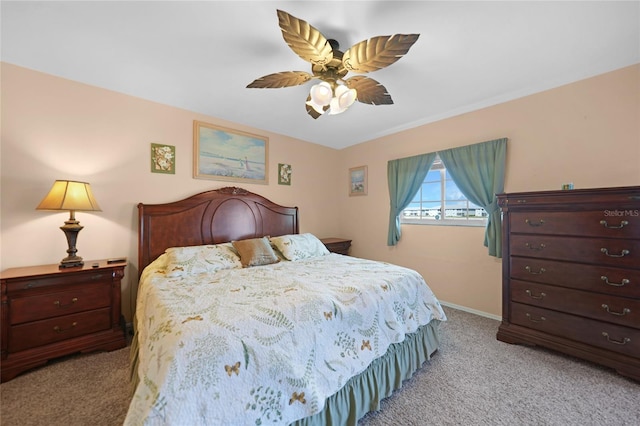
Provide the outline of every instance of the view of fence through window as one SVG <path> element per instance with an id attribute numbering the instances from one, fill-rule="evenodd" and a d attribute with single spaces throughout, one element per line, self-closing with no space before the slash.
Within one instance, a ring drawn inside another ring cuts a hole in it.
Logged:
<path id="1" fill-rule="evenodd" d="M 474 225 L 485 225 L 487 214 L 485 210 L 469 201 L 462 193 L 440 161 L 436 160 L 427 175 L 420 189 L 411 202 L 402 212 L 401 221 L 407 223 L 436 223 L 449 224 L 454 223 Z"/>

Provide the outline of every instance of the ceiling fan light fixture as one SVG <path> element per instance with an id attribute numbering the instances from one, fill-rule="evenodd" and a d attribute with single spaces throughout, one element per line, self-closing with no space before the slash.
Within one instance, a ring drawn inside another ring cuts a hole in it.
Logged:
<path id="1" fill-rule="evenodd" d="M 306 102 L 306 106 L 307 105 L 314 109 L 313 110 L 320 115 L 324 114 L 325 111 L 324 106 L 316 104 L 313 100 L 310 100 Z"/>
<path id="2" fill-rule="evenodd" d="M 327 82 L 322 82 L 312 86 L 310 90 L 310 96 L 313 103 L 319 106 L 324 106 L 329 105 L 333 96 L 333 91 L 331 85 Z"/>
<path id="3" fill-rule="evenodd" d="M 344 85 L 338 85 L 335 90 L 335 97 L 331 100 L 329 114 L 334 115 L 339 114 L 345 111 L 356 101 L 357 97 L 357 91 L 354 89 L 350 89 Z"/>

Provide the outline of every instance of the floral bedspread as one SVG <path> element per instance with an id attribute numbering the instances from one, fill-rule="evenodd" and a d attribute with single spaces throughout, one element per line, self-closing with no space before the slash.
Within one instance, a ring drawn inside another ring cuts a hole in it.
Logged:
<path id="1" fill-rule="evenodd" d="M 340 389 L 348 379 L 366 369 L 371 362 L 385 353 L 390 344 L 403 341 L 405 336 L 433 319 L 447 320 L 441 306 L 421 276 L 415 271 L 394 265 L 334 254 L 298 261 L 283 261 L 272 265 L 223 270 L 215 273 L 167 278 L 162 272 L 162 256 L 146 269 L 140 283 L 136 316 L 139 343 L 139 384 L 134 395 L 124 425 L 249 425 L 286 424 L 322 411 L 326 398 Z"/>

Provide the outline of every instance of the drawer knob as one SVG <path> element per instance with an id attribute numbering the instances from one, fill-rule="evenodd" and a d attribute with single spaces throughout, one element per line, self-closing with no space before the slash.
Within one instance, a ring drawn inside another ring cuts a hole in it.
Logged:
<path id="1" fill-rule="evenodd" d="M 59 301 L 54 301 L 53 304 L 55 305 L 59 308 L 65 308 L 73 305 L 74 304 L 79 300 L 77 299 L 79 298 L 75 297 L 71 300 L 71 303 L 65 304 L 61 304 L 61 302 Z"/>
<path id="2" fill-rule="evenodd" d="M 631 339 L 626 337 L 621 340 L 619 340 L 611 339 L 608 334 L 609 333 L 603 332 L 602 331 L 602 335 L 606 338 L 608 342 L 621 345 L 624 345 L 630 342 L 632 340 Z"/>
<path id="3" fill-rule="evenodd" d="M 621 283 L 610 282 L 607 276 L 601 276 L 600 278 L 608 285 L 613 286 L 620 287 L 630 283 L 630 280 L 628 279 L 623 279 L 622 278 Z"/>
<path id="4" fill-rule="evenodd" d="M 525 266 L 525 270 L 530 274 L 536 275 L 540 275 L 547 271 L 546 270 L 546 269 L 541 267 L 538 271 L 538 272 L 532 270 L 529 266 Z"/>
<path id="5" fill-rule="evenodd" d="M 622 312 L 618 312 L 610 310 L 609 306 L 606 304 L 601 304 L 602 308 L 604 309 L 609 313 L 613 315 L 622 316 L 623 316 L 632 312 L 631 311 L 629 308 L 623 308 Z"/>
<path id="6" fill-rule="evenodd" d="M 531 250 L 539 251 L 545 248 L 546 246 L 546 245 L 542 243 L 537 246 L 534 246 L 528 243 L 525 243 L 525 246 Z"/>
<path id="7" fill-rule="evenodd" d="M 63 329 L 58 326 L 53 327 L 53 330 L 57 333 L 63 333 L 72 330 L 77 324 L 77 322 L 73 322 L 71 326 L 72 327 L 66 328 L 68 329 Z"/>
<path id="8" fill-rule="evenodd" d="M 610 254 L 607 248 L 601 248 L 601 252 L 605 254 L 606 256 L 619 258 L 630 254 L 630 251 L 625 249 L 624 248 L 621 252 L 621 254 Z"/>
<path id="9" fill-rule="evenodd" d="M 598 222 L 606 228 L 611 229 L 620 229 L 629 224 L 629 222 L 625 220 L 623 220 L 621 221 L 619 226 L 610 226 L 606 220 L 600 220 L 602 221 Z"/>
<path id="10" fill-rule="evenodd" d="M 541 291 L 540 295 L 533 295 L 531 291 L 527 289 L 526 292 L 526 293 L 530 298 L 535 299 L 539 299 L 537 300 L 543 299 L 546 295 L 546 293 L 542 292 Z"/>
<path id="11" fill-rule="evenodd" d="M 533 227 L 539 227 L 541 226 L 546 222 L 542 219 L 541 219 L 537 222 L 532 222 L 528 219 L 525 219 L 525 223 Z"/>
<path id="12" fill-rule="evenodd" d="M 546 319 L 544 316 L 540 316 L 539 319 L 534 318 L 528 313 L 525 314 L 529 321 L 536 323 L 540 323 L 544 321 L 546 321 Z"/>

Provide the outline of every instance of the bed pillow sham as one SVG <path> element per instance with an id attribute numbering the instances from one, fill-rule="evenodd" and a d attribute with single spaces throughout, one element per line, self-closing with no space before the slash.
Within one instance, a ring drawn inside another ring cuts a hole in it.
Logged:
<path id="1" fill-rule="evenodd" d="M 310 233 L 304 233 L 302 234 L 293 234 L 276 237 L 272 237 L 270 240 L 273 245 L 282 253 L 287 260 L 294 261 L 314 257 L 326 255 L 330 253 L 324 244 L 314 235 Z"/>
<path id="2" fill-rule="evenodd" d="M 273 250 L 267 237 L 261 237 L 252 239 L 240 240 L 232 242 L 234 248 L 236 249 L 240 256 L 240 261 L 243 267 L 250 267 L 271 264 L 279 262 L 280 260 Z"/>
<path id="3" fill-rule="evenodd" d="M 165 268 L 167 277 L 176 277 L 186 275 L 215 272 L 223 269 L 242 268 L 240 258 L 234 249 L 231 243 L 223 243 L 215 245 L 206 245 L 168 248 L 165 252 L 167 255 L 167 264 Z"/>

